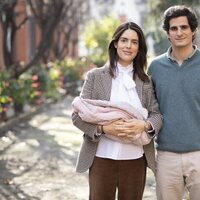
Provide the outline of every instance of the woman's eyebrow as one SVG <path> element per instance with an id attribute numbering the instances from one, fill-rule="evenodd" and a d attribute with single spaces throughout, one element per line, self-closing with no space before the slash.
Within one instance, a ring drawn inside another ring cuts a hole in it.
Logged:
<path id="1" fill-rule="evenodd" d="M 124 37 L 120 37 L 120 39 L 124 39 L 128 40 L 130 39 L 129 38 Z M 131 39 L 129 40 L 134 41 L 138 41 L 138 39 Z"/>

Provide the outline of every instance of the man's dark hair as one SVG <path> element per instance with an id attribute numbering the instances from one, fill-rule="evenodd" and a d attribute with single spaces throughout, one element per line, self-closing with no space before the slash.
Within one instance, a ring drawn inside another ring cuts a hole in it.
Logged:
<path id="1" fill-rule="evenodd" d="M 190 8 L 185 6 L 186 5 L 174 5 L 176 6 L 169 7 L 164 13 L 163 26 L 162 26 L 164 30 L 168 33 L 169 31 L 170 25 L 169 23 L 171 19 L 183 16 L 186 16 L 188 20 L 188 23 L 190 27 L 192 32 L 196 31 L 196 30 L 198 26 L 198 22 L 197 17 L 195 11 Z"/>

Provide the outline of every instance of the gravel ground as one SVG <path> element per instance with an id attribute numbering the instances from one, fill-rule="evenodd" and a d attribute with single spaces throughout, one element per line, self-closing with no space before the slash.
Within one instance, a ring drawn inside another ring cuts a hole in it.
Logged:
<path id="1" fill-rule="evenodd" d="M 6 132 L 4 136 L 0 138 L 0 200 L 88 200 L 88 190 L 87 173 L 80 174 L 75 172 L 75 165 L 78 152 L 82 138 L 80 131 L 72 125 L 70 115 L 71 117 L 71 102 L 72 98 L 68 96 L 55 104 L 51 104 L 38 114 L 33 116 L 29 121 L 17 124 L 10 130 Z M 147 181 L 143 200 L 156 200 L 155 193 L 155 181 L 151 171 L 148 171 Z"/>

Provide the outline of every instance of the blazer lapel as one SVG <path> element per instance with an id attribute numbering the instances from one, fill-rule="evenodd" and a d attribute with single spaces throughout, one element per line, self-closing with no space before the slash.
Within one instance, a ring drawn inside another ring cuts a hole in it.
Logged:
<path id="1" fill-rule="evenodd" d="M 109 72 L 109 67 L 107 66 L 106 65 L 103 71 L 102 70 L 101 79 L 104 90 L 105 93 L 103 94 L 106 96 L 102 97 L 105 99 L 103 100 L 108 100 L 108 101 L 110 100 L 111 92 L 112 82 L 112 78 Z M 136 76 L 135 80 L 137 93 L 138 93 L 139 98 L 143 105 L 145 104 L 143 97 L 142 90 L 143 92 L 143 81 L 140 80 L 138 76 Z"/>
<path id="2" fill-rule="evenodd" d="M 104 100 L 108 100 L 109 102 L 111 94 L 112 78 L 110 74 L 109 73 L 109 69 L 106 65 L 103 71 L 102 70 L 101 79 L 104 90 L 105 94 L 104 92 L 105 97 L 104 95 Z"/>
<path id="3" fill-rule="evenodd" d="M 142 93 L 143 89 L 143 81 L 140 81 L 142 80 L 138 78 L 140 77 L 136 76 L 135 80 L 137 93 L 138 93 L 139 98 L 143 105 L 144 105 L 144 101 Z"/>

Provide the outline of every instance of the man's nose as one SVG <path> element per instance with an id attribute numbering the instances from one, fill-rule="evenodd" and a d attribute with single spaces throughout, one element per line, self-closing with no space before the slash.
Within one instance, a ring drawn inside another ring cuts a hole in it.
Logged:
<path id="1" fill-rule="evenodd" d="M 180 26 L 179 28 L 178 26 L 177 31 L 177 35 L 181 35 L 183 31 Z"/>

